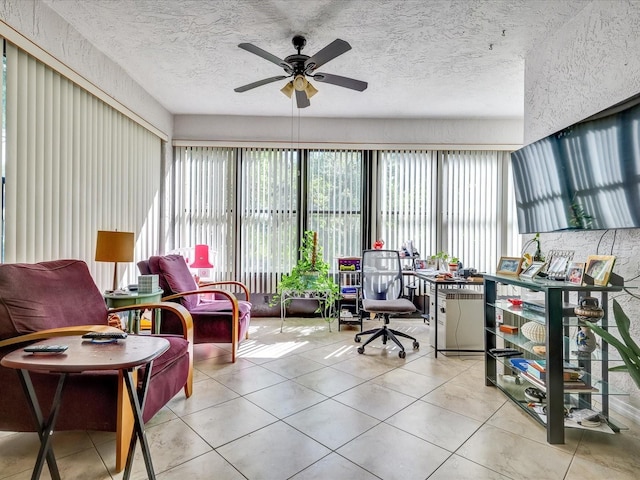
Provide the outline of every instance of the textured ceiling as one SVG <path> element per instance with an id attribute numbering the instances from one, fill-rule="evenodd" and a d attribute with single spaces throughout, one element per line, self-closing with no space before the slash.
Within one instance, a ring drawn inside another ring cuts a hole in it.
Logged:
<path id="1" fill-rule="evenodd" d="M 303 112 L 305 116 L 332 117 L 419 118 L 510 118 L 523 116 L 524 59 L 528 51 L 579 13 L 591 0 L 187 0 L 42 0 L 91 43 L 119 65 L 173 114 L 257 115 L 290 116 L 294 105 L 279 90 L 287 80 L 265 85 L 244 93 L 235 93 L 233 88 L 284 73 L 278 66 L 237 47 L 242 42 L 251 43 L 281 58 L 296 52 L 290 41 L 295 34 L 308 38 L 303 54 L 311 55 L 339 37 L 352 45 L 351 50 L 326 64 L 319 71 L 368 81 L 370 87 L 362 93 L 323 83 L 314 83 L 319 92 Z"/>

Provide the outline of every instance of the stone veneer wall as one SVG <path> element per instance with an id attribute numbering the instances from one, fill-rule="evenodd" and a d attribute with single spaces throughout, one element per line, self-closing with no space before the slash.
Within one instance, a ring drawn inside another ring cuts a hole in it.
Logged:
<path id="1" fill-rule="evenodd" d="M 525 98 L 524 139 L 527 144 L 544 137 L 640 92 L 640 57 L 637 53 L 640 49 L 640 0 L 596 0 L 585 3 L 585 8 L 561 29 L 544 39 L 525 59 Z M 625 278 L 628 286 L 640 286 L 640 281 L 633 278 L 640 275 L 640 229 L 610 231 L 559 232 L 541 235 L 543 251 L 551 249 L 573 249 L 577 261 L 584 261 L 589 254 L 613 254 L 618 258 L 614 271 Z M 640 420 L 640 391 L 626 373 L 613 373 L 610 378 L 613 384 L 631 393 L 631 397 L 612 397 L 612 406 Z M 632 335 L 640 344 L 640 300 L 625 293 L 616 296 L 632 321 Z"/>

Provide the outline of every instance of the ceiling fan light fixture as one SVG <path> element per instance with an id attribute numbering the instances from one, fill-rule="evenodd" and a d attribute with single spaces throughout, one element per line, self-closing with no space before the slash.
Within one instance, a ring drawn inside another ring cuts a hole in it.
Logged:
<path id="1" fill-rule="evenodd" d="M 281 92 L 285 94 L 287 97 L 291 98 L 294 91 L 293 81 L 289 81 L 281 90 Z"/>
<path id="2" fill-rule="evenodd" d="M 311 83 L 307 81 L 307 84 L 304 90 L 306 94 L 308 99 L 309 99 L 315 95 L 318 91 Z"/>
<path id="3" fill-rule="evenodd" d="M 304 91 L 306 88 L 308 83 L 304 75 L 297 75 L 293 80 L 293 86 L 295 90 L 300 91 Z"/>

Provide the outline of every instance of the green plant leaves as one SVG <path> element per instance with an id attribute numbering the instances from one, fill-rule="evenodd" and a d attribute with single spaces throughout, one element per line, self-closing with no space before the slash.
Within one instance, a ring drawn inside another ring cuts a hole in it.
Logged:
<path id="1" fill-rule="evenodd" d="M 618 351 L 625 365 L 613 367 L 608 370 L 613 371 L 627 371 L 632 378 L 635 384 L 640 388 L 640 348 L 630 335 L 630 320 L 616 300 L 613 300 L 613 306 L 614 318 L 622 340 L 619 339 L 603 328 L 590 322 L 585 322 L 595 333 L 601 337 Z"/>

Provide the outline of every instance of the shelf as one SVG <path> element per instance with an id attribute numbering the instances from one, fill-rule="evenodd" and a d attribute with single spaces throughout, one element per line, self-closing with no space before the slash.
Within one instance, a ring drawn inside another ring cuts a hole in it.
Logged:
<path id="1" fill-rule="evenodd" d="M 544 344 L 533 342 L 520 333 L 515 334 L 511 334 L 491 328 L 486 328 L 489 332 L 520 349 L 525 350 L 531 358 L 544 359 L 545 355 L 539 355 L 533 352 L 532 347 L 538 345 L 544 345 Z M 564 352 L 569 352 L 569 357 L 564 360 L 573 364 L 581 361 L 582 362 L 588 361 L 601 362 L 603 361 L 601 349 L 597 349 L 589 355 L 577 351 L 574 343 L 575 339 L 563 335 L 563 344 Z"/>
<path id="2" fill-rule="evenodd" d="M 599 391 L 574 391 L 570 389 L 565 389 L 564 391 L 565 395 L 579 395 L 583 394 L 596 395 L 628 395 L 628 392 L 619 389 L 589 373 L 585 372 L 581 377 L 585 382 L 585 383 L 594 387 Z M 520 374 L 520 370 L 512 365 L 507 357 L 492 357 L 504 367 L 503 375 L 507 372 L 510 374 L 516 374 L 520 379 L 521 383 L 525 383 L 525 387 L 532 386 L 539 388 L 544 391 L 546 391 L 546 389 L 532 381 L 521 375 Z M 571 365 L 577 366 L 570 362 Z"/>
<path id="3" fill-rule="evenodd" d="M 529 320 L 537 321 L 542 324 L 545 324 L 545 315 L 534 310 L 520 306 L 513 306 L 510 302 L 503 300 L 499 300 L 490 305 L 498 309 Z M 578 305 L 567 303 L 563 303 L 563 325 L 568 326 L 578 326 L 578 320 L 574 312 L 574 308 Z"/>
<path id="4" fill-rule="evenodd" d="M 489 351 L 485 352 L 485 384 L 495 386 L 501 390 L 514 402 L 545 426 L 547 433 L 547 441 L 552 444 L 564 443 L 566 427 L 576 427 L 576 421 L 565 417 L 567 402 L 575 407 L 601 411 L 605 418 L 609 416 L 609 400 L 611 395 L 625 395 L 629 394 L 608 384 L 610 363 L 617 364 L 609 360 L 609 345 L 600 338 L 600 348 L 591 353 L 578 352 L 575 338 L 579 321 L 574 312 L 575 305 L 568 303 L 569 292 L 578 292 L 578 297 L 594 294 L 600 298 L 601 305 L 606 306 L 609 292 L 621 291 L 622 286 L 609 286 L 577 285 L 549 280 L 537 279 L 533 281 L 508 276 L 485 275 L 485 344 L 487 349 L 506 347 L 516 348 L 524 353 L 520 356 L 529 359 L 545 359 L 548 367 L 547 383 L 541 384 L 533 378 L 523 378 L 516 381 L 512 373 L 520 370 L 511 364 L 508 357 L 495 357 Z M 539 308 L 535 310 L 514 306 L 504 297 L 498 297 L 498 290 L 502 285 L 521 287 L 541 294 L 535 296 Z M 563 362 L 584 369 L 583 378 L 586 384 L 593 386 L 597 391 L 586 389 L 569 389 L 562 379 Z M 532 349 L 537 345 L 521 334 L 522 325 L 534 321 L 544 326 L 546 337 L 544 353 L 536 354 Z M 537 413 L 528 407 L 529 402 L 524 396 L 524 389 L 531 385 L 547 391 L 546 411 Z M 499 325 L 512 325 L 519 328 L 515 334 L 499 331 Z M 600 324 L 608 327 L 607 308 Z M 547 421 L 542 421 L 541 414 Z"/>

